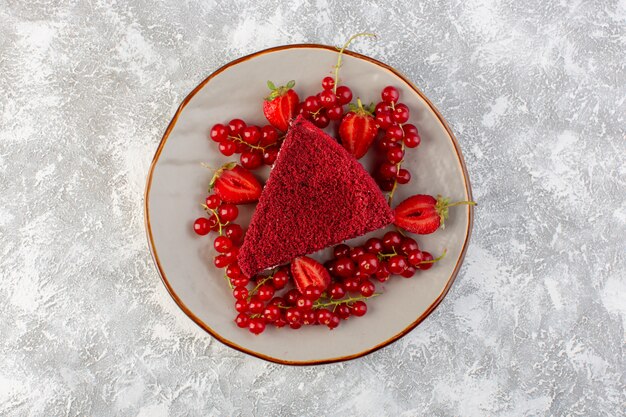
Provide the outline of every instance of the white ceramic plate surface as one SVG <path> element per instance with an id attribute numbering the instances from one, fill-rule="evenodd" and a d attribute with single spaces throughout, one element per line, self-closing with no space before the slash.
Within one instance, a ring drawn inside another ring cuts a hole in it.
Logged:
<path id="1" fill-rule="evenodd" d="M 235 157 L 226 158 L 219 153 L 215 143 L 206 138 L 213 123 L 225 123 L 236 117 L 258 125 L 266 124 L 262 111 L 262 99 L 268 92 L 265 81 L 272 80 L 278 85 L 294 79 L 300 98 L 319 92 L 321 79 L 330 74 L 338 54 L 333 47 L 318 45 L 289 45 L 262 51 L 229 63 L 204 80 L 183 102 L 167 129 L 154 158 L 148 178 L 145 197 L 146 224 L 149 243 L 162 280 L 175 301 L 188 316 L 209 333 L 231 347 L 264 359 L 285 364 L 318 364 L 350 359 L 364 355 L 395 341 L 419 324 L 442 300 L 457 274 L 467 247 L 473 220 L 473 208 L 466 206 L 452 208 L 445 229 L 430 235 L 416 237 L 421 248 L 437 255 L 447 248 L 447 256 L 430 270 L 419 272 L 411 279 L 396 277 L 377 288 L 385 293 L 368 302 L 369 311 L 365 317 L 346 320 L 331 332 L 324 326 L 307 326 L 298 330 L 269 328 L 262 335 L 256 336 L 234 325 L 234 300 L 222 272 L 213 266 L 212 235 L 198 238 L 192 230 L 193 220 L 203 214 L 200 204 L 204 200 L 211 172 L 200 164 L 218 167 Z M 417 149 L 408 149 L 404 165 L 414 174 L 410 183 L 400 187 L 394 199 L 395 205 L 412 194 L 422 193 L 447 196 L 455 200 L 471 200 L 470 184 L 458 144 L 440 114 L 419 90 L 395 70 L 368 57 L 347 51 L 339 77 L 366 103 L 379 101 L 380 91 L 387 85 L 397 86 L 401 95 L 400 101 L 408 105 L 411 111 L 411 122 L 417 126 L 423 142 Z M 247 226 L 253 207 L 243 209 L 238 222 Z M 357 245 L 372 236 L 382 236 L 383 230 L 346 242 Z M 265 168 L 256 174 L 265 179 L 270 171 Z M 315 255 L 320 259 L 328 256 L 324 251 Z M 367 159 L 361 161 L 370 170 Z"/>

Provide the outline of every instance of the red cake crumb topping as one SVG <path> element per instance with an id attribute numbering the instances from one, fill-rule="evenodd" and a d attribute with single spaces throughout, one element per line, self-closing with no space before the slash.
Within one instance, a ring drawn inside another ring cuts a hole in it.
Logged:
<path id="1" fill-rule="evenodd" d="M 375 182 L 358 161 L 331 137 L 301 116 L 292 123 L 261 196 L 238 257 L 239 266 L 245 275 L 251 276 L 265 269 L 292 261 L 296 257 L 309 254 L 348 239 L 382 228 L 394 221 L 393 213 Z"/>

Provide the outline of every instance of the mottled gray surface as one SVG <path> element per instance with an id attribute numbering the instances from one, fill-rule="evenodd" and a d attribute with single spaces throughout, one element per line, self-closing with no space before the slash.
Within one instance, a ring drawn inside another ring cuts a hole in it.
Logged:
<path id="1" fill-rule="evenodd" d="M 311 415 L 432 416 L 621 416 L 625 407 L 626 237 L 626 71 L 626 3 L 622 1 L 473 0 L 450 2 L 428 0 L 412 6 L 369 1 L 255 2 L 170 1 L 158 7 L 149 2 L 0 1 L 0 396 L 0 415 L 176 416 L 180 415 L 263 416 Z M 378 33 L 378 42 L 361 41 L 352 48 L 390 63 L 413 79 L 438 106 L 459 137 L 479 205 L 472 242 L 457 282 L 436 312 L 404 339 L 363 359 L 328 366 L 293 368 L 264 362 L 225 347 L 192 324 L 167 295 L 151 259 L 144 234 L 142 203 L 146 171 L 161 136 L 178 103 L 197 83 L 217 67 L 237 57 L 273 45 L 302 42 L 338 44 L 360 29 Z"/>

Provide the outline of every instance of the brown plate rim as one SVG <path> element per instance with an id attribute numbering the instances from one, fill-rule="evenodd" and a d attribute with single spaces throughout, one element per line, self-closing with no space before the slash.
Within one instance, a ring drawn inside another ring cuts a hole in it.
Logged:
<path id="1" fill-rule="evenodd" d="M 144 196 L 144 216 L 148 243 L 151 253 L 160 276 L 169 294 L 182 311 L 201 328 L 225 345 L 242 352 L 271 362 L 287 365 L 317 365 L 350 360 L 367 355 L 384 347 L 396 341 L 411 331 L 433 312 L 445 297 L 456 278 L 465 256 L 471 235 L 474 218 L 474 210 L 472 206 L 466 206 L 468 213 L 468 220 L 467 231 L 461 253 L 444 289 L 427 310 L 402 331 L 383 342 L 356 354 L 327 359 L 307 361 L 289 361 L 259 353 L 238 345 L 221 336 L 194 314 L 181 300 L 171 286 L 161 266 L 156 248 L 154 244 L 150 223 L 149 204 L 149 197 L 154 169 L 164 146 L 181 112 L 193 97 L 199 91 L 214 77 L 229 68 L 255 57 L 265 54 L 289 49 L 306 48 L 336 51 L 336 47 L 320 44 L 308 43 L 277 46 L 266 49 L 241 57 L 222 66 L 207 77 L 190 92 L 182 102 L 168 125 L 156 151 L 149 169 Z M 417 86 L 412 83 L 407 77 L 392 67 L 368 56 L 351 51 L 345 50 L 345 54 L 374 64 L 393 73 L 401 79 L 408 85 L 422 98 L 444 127 L 454 146 L 462 170 L 467 196 L 472 201 L 472 190 L 465 162 L 457 140 L 447 123 L 439 111 Z"/>

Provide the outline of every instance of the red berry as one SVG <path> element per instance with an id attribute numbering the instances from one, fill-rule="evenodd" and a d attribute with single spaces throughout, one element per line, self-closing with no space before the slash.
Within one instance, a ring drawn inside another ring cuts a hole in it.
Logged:
<path id="1" fill-rule="evenodd" d="M 303 296 L 300 296 L 296 301 L 296 306 L 300 311 L 304 311 L 311 310 L 313 306 L 313 301 Z"/>
<path id="2" fill-rule="evenodd" d="M 230 156 L 234 154 L 236 150 L 236 144 L 229 140 L 225 140 L 225 141 L 219 143 L 219 151 L 225 156 Z"/>
<path id="3" fill-rule="evenodd" d="M 344 257 L 339 257 L 335 262 L 335 274 L 340 277 L 347 278 L 353 275 L 356 270 L 354 262 L 350 258 Z"/>
<path id="4" fill-rule="evenodd" d="M 278 134 L 277 129 L 270 125 L 266 125 L 261 128 L 261 139 L 259 143 L 260 146 L 268 146 L 273 144 L 278 141 Z"/>
<path id="5" fill-rule="evenodd" d="M 243 300 L 247 298 L 248 296 L 248 290 L 247 288 L 242 286 L 238 286 L 233 289 L 233 295 L 235 299 L 239 300 Z"/>
<path id="6" fill-rule="evenodd" d="M 386 129 L 390 127 L 393 123 L 394 122 L 392 114 L 388 111 L 379 111 L 381 112 L 376 112 L 376 116 L 375 118 L 378 124 L 381 129 Z"/>
<path id="7" fill-rule="evenodd" d="M 269 305 L 264 309 L 263 313 L 263 317 L 268 321 L 273 322 L 280 318 L 281 316 L 280 308 L 276 305 Z"/>
<path id="8" fill-rule="evenodd" d="M 309 325 L 317 324 L 316 323 L 316 315 L 315 311 L 311 310 L 307 310 L 309 311 L 301 311 L 301 318 L 302 324 Z"/>
<path id="9" fill-rule="evenodd" d="M 340 322 L 340 318 L 337 314 L 333 313 L 331 313 L 331 315 L 330 319 L 326 325 L 331 330 L 339 326 Z"/>
<path id="10" fill-rule="evenodd" d="M 378 238 L 371 238 L 369 239 L 368 239 L 364 246 L 366 252 L 376 254 L 382 252 L 383 248 L 382 240 Z"/>
<path id="11" fill-rule="evenodd" d="M 302 293 L 303 296 L 307 299 L 312 301 L 316 301 L 317 300 L 321 297 L 322 291 L 319 287 L 315 286 L 307 286 Z"/>
<path id="12" fill-rule="evenodd" d="M 394 181 L 392 180 L 382 180 L 378 182 L 378 183 L 382 191 L 390 191 L 393 189 L 394 185 Z"/>
<path id="13" fill-rule="evenodd" d="M 342 118 L 343 114 L 343 108 L 341 105 L 338 105 L 328 108 L 326 113 L 329 119 L 332 120 L 339 120 Z"/>
<path id="14" fill-rule="evenodd" d="M 327 108 L 327 109 L 335 106 L 337 99 L 336 95 L 331 91 L 326 90 L 321 92 L 318 96 L 321 103 L 322 107 Z"/>
<path id="15" fill-rule="evenodd" d="M 351 313 L 350 309 L 346 304 L 342 304 L 337 307 L 336 312 L 336 313 L 340 318 L 345 320 L 346 319 L 350 317 Z"/>
<path id="16" fill-rule="evenodd" d="M 388 138 L 383 137 L 378 143 L 378 148 L 383 151 L 387 151 L 390 149 L 398 147 L 398 145 L 395 141 Z"/>
<path id="17" fill-rule="evenodd" d="M 340 245 L 336 245 L 333 249 L 333 256 L 336 258 L 345 257 L 349 256 L 350 247 L 348 245 L 344 244 L 338 244 Z"/>
<path id="18" fill-rule="evenodd" d="M 326 268 L 330 275 L 332 276 L 336 276 L 335 264 L 334 260 L 329 260 L 323 264 L 324 268 Z"/>
<path id="19" fill-rule="evenodd" d="M 271 147 L 266 148 L 263 153 L 263 163 L 267 165 L 273 165 L 277 158 L 279 150 L 278 147 L 274 146 L 269 146 Z"/>
<path id="20" fill-rule="evenodd" d="M 432 255 L 428 252 L 423 251 L 425 252 L 422 252 L 422 261 L 417 266 L 418 269 L 422 270 L 426 270 L 431 269 L 434 263 L 430 262 L 434 259 Z"/>
<path id="21" fill-rule="evenodd" d="M 328 76 L 322 79 L 322 88 L 325 90 L 332 90 L 335 84 L 334 80 L 332 77 Z"/>
<path id="22" fill-rule="evenodd" d="M 419 249 L 412 250 L 406 253 L 407 256 L 407 260 L 409 264 L 417 268 L 424 258 L 423 259 L 423 254 Z"/>
<path id="23" fill-rule="evenodd" d="M 230 136 L 239 136 L 241 135 L 243 130 L 246 126 L 246 124 L 243 120 L 239 119 L 233 119 L 228 123 L 228 127 L 230 134 Z"/>
<path id="24" fill-rule="evenodd" d="M 343 285 L 339 283 L 333 283 L 329 288 L 328 292 L 330 296 L 331 299 L 340 299 L 344 297 L 346 293 L 346 291 Z"/>
<path id="25" fill-rule="evenodd" d="M 303 109 L 309 112 L 313 113 L 320 109 L 322 105 L 318 97 L 314 96 L 310 96 L 305 99 L 305 100 L 303 104 Z"/>
<path id="26" fill-rule="evenodd" d="M 236 263 L 231 263 L 226 269 L 226 274 L 228 278 L 233 279 L 239 278 L 242 277 L 242 273 L 240 268 L 238 264 Z"/>
<path id="27" fill-rule="evenodd" d="M 401 252 L 407 255 L 411 252 L 414 251 L 419 250 L 419 246 L 415 240 L 415 239 L 408 237 L 404 237 L 401 242 L 400 246 L 399 247 L 400 252 Z"/>
<path id="28" fill-rule="evenodd" d="M 214 258 L 214 263 L 215 267 L 220 268 L 224 268 L 228 266 L 231 262 L 230 259 L 223 254 L 219 255 Z"/>
<path id="29" fill-rule="evenodd" d="M 397 165 L 395 165 L 389 162 L 384 162 L 380 165 L 379 170 L 379 174 L 382 179 L 388 180 L 392 180 L 396 178 L 398 172 L 398 168 Z"/>
<path id="30" fill-rule="evenodd" d="M 421 141 L 419 134 L 408 133 L 405 137 L 404 140 L 405 146 L 408 148 L 413 148 L 418 147 Z"/>
<path id="31" fill-rule="evenodd" d="M 232 241 L 228 238 L 224 236 L 219 236 L 215 239 L 214 243 L 214 247 L 218 253 L 224 253 L 230 250 L 233 246 Z"/>
<path id="32" fill-rule="evenodd" d="M 273 276 L 272 281 L 274 288 L 279 289 L 281 289 L 285 287 L 289 281 L 289 277 L 288 273 L 284 270 L 280 268 Z"/>
<path id="33" fill-rule="evenodd" d="M 291 324 L 295 323 L 299 323 L 301 319 L 301 311 L 295 308 L 288 308 L 286 312 L 285 317 L 286 321 Z"/>
<path id="34" fill-rule="evenodd" d="M 414 134 L 418 134 L 418 131 L 415 125 L 411 124 L 404 124 L 402 128 L 403 128 L 405 135 Z"/>
<path id="35" fill-rule="evenodd" d="M 361 301 L 355 301 L 350 307 L 353 315 L 359 317 L 360 317 L 366 314 L 367 310 L 367 306 L 365 302 Z"/>
<path id="36" fill-rule="evenodd" d="M 275 297 L 267 304 L 276 306 L 280 308 L 286 307 L 287 305 L 284 298 L 282 297 Z"/>
<path id="37" fill-rule="evenodd" d="M 291 290 L 290 290 L 284 295 L 285 301 L 288 305 L 294 306 L 295 305 L 298 298 L 301 294 L 300 293 L 297 289 L 293 289 Z"/>
<path id="38" fill-rule="evenodd" d="M 218 142 L 222 142 L 229 138 L 228 137 L 229 129 L 225 126 L 222 124 L 215 124 L 211 129 L 210 133 L 210 137 L 213 141 Z"/>
<path id="39" fill-rule="evenodd" d="M 362 247 L 356 247 L 351 249 L 349 255 L 350 259 L 355 260 L 360 256 L 366 253 L 364 248 Z"/>
<path id="40" fill-rule="evenodd" d="M 401 162 L 404 156 L 404 151 L 399 147 L 395 147 L 393 148 L 388 150 L 386 155 L 389 162 L 393 164 L 397 164 Z"/>
<path id="41" fill-rule="evenodd" d="M 248 327 L 249 321 L 249 316 L 243 313 L 240 313 L 236 316 L 235 321 L 236 325 L 241 328 L 245 328 Z"/>
<path id="42" fill-rule="evenodd" d="M 362 296 L 367 297 L 369 297 L 373 295 L 375 291 L 375 286 L 371 281 L 367 280 L 362 283 L 361 284 L 359 290 Z"/>
<path id="43" fill-rule="evenodd" d="M 241 242 L 243 235 L 243 230 L 241 226 L 237 224 L 231 224 L 224 226 L 223 229 L 222 228 L 224 235 L 230 239 L 234 244 L 238 244 Z"/>
<path id="44" fill-rule="evenodd" d="M 402 129 L 399 125 L 392 125 L 386 129 L 385 136 L 385 138 L 387 138 L 393 142 L 398 142 L 404 137 L 404 133 Z"/>
<path id="45" fill-rule="evenodd" d="M 206 218 L 202 217 L 195 220 L 193 225 L 193 229 L 196 234 L 200 235 L 204 235 L 208 234 L 211 230 L 211 222 Z"/>
<path id="46" fill-rule="evenodd" d="M 390 272 L 388 271 L 387 264 L 386 262 L 382 262 L 378 270 L 375 274 L 375 278 L 380 282 L 386 282 L 390 277 Z"/>
<path id="47" fill-rule="evenodd" d="M 402 124 L 407 122 L 410 114 L 409 109 L 405 104 L 396 104 L 393 113 L 393 119 L 398 123 Z"/>
<path id="48" fill-rule="evenodd" d="M 249 331 L 254 334 L 257 335 L 261 333 L 265 330 L 266 326 L 265 322 L 266 321 L 261 318 L 253 318 L 249 320 L 248 327 Z"/>
<path id="49" fill-rule="evenodd" d="M 399 184 L 405 184 L 409 182 L 411 178 L 411 175 L 409 171 L 403 168 L 398 171 L 397 177 L 396 179 Z"/>
<path id="50" fill-rule="evenodd" d="M 298 329 L 302 327 L 302 323 L 298 322 L 296 323 L 289 323 L 289 327 L 293 329 Z"/>
<path id="51" fill-rule="evenodd" d="M 275 290 L 272 286 L 266 283 L 262 285 L 258 288 L 257 293 L 258 296 L 260 300 L 265 301 L 269 301 L 274 296 Z"/>
<path id="52" fill-rule="evenodd" d="M 283 315 L 281 315 L 278 319 L 274 321 L 273 325 L 278 328 L 280 328 L 284 327 L 287 323 Z"/>
<path id="53" fill-rule="evenodd" d="M 263 155 L 260 150 L 254 149 L 247 149 L 241 153 L 240 158 L 240 162 L 243 167 L 247 169 L 252 170 L 259 168 L 263 163 Z"/>
<path id="54" fill-rule="evenodd" d="M 219 196 L 213 194 L 208 196 L 207 195 L 205 202 L 206 206 L 210 209 L 215 209 L 221 204 L 221 200 Z"/>
<path id="55" fill-rule="evenodd" d="M 360 279 L 353 277 L 344 280 L 343 284 L 346 291 L 351 292 L 355 292 L 359 291 L 360 283 Z"/>
<path id="56" fill-rule="evenodd" d="M 375 273 L 379 267 L 379 261 L 377 256 L 372 253 L 366 253 L 359 256 L 356 260 L 360 271 L 366 274 L 371 275 Z"/>
<path id="57" fill-rule="evenodd" d="M 375 113 L 377 114 L 381 112 L 387 112 L 391 113 L 392 110 L 390 104 L 383 102 L 378 102 L 375 108 Z"/>
<path id="58" fill-rule="evenodd" d="M 229 265 L 237 262 L 237 258 L 239 253 L 239 248 L 237 247 L 233 247 L 219 256 L 221 256 L 226 257 L 226 261 Z"/>
<path id="59" fill-rule="evenodd" d="M 236 205 L 225 203 L 227 204 L 222 204 L 218 207 L 217 212 L 220 220 L 225 223 L 233 221 L 237 218 L 238 214 L 238 209 Z"/>
<path id="60" fill-rule="evenodd" d="M 326 309 L 318 309 L 316 313 L 316 318 L 317 322 L 323 325 L 328 325 L 328 324 L 332 319 L 332 312 Z"/>
<path id="61" fill-rule="evenodd" d="M 317 127 L 322 129 L 328 126 L 330 122 L 330 120 L 326 114 L 324 113 L 326 112 L 320 112 L 313 118 L 313 122 Z"/>
<path id="62" fill-rule="evenodd" d="M 237 312 L 242 313 L 248 311 L 249 305 L 247 301 L 245 300 L 237 300 L 235 303 L 235 308 Z"/>
<path id="63" fill-rule="evenodd" d="M 262 136 L 261 131 L 257 126 L 246 126 L 242 131 L 242 139 L 247 143 L 253 145 L 257 145 L 260 141 Z"/>
<path id="64" fill-rule="evenodd" d="M 388 261 L 388 269 L 391 274 L 398 275 L 407 270 L 408 264 L 405 257 L 400 255 L 395 255 L 390 257 Z"/>
<path id="65" fill-rule="evenodd" d="M 391 252 L 401 244 L 403 237 L 401 234 L 395 231 L 388 231 L 383 237 L 383 247 L 386 251 Z"/>
<path id="66" fill-rule="evenodd" d="M 263 312 L 264 308 L 265 307 L 263 301 L 257 296 L 259 295 L 256 295 L 252 296 L 249 302 L 248 309 L 251 312 L 257 314 Z"/>
<path id="67" fill-rule="evenodd" d="M 409 278 L 413 277 L 417 269 L 413 266 L 412 265 L 408 265 L 406 269 L 401 274 L 401 276 L 405 278 Z"/>
<path id="68" fill-rule="evenodd" d="M 395 87 L 391 86 L 387 86 L 382 90 L 381 95 L 382 101 L 386 103 L 395 103 L 398 101 L 399 97 L 399 93 L 397 89 Z"/>
<path id="69" fill-rule="evenodd" d="M 336 94 L 338 103 L 342 105 L 349 104 L 352 99 L 352 91 L 346 86 L 338 86 L 336 90 Z"/>

